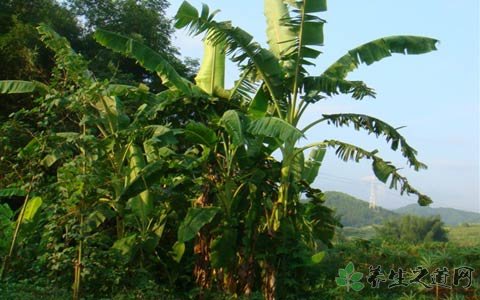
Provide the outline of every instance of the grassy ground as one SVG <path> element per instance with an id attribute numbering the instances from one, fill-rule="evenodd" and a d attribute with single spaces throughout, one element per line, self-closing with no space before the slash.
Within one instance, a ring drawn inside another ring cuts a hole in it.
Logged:
<path id="1" fill-rule="evenodd" d="M 458 226 L 446 228 L 448 229 L 449 241 L 458 245 L 464 247 L 480 246 L 480 224 L 466 224 Z"/>

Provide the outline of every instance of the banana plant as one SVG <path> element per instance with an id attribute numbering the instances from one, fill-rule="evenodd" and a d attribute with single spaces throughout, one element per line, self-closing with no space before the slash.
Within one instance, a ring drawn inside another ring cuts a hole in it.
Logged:
<path id="1" fill-rule="evenodd" d="M 347 75 L 362 63 L 369 65 L 397 53 L 408 54 L 421 54 L 436 50 L 437 40 L 428 37 L 410 36 L 390 36 L 371 41 L 349 51 L 318 76 L 308 74 L 307 67 L 322 53 L 317 49 L 324 44 L 323 29 L 325 22 L 318 14 L 327 10 L 326 0 L 315 1 L 264 0 L 269 50 L 262 47 L 248 33 L 226 21 L 214 21 L 215 12 L 211 14 L 205 4 L 200 12 L 186 1 L 182 3 L 175 18 L 177 28 L 188 28 L 193 35 L 206 34 L 212 45 L 226 45 L 226 52 L 241 66 L 242 74 L 248 74 L 252 76 L 242 76 L 235 86 L 259 86 L 248 105 L 251 118 L 269 118 L 276 121 L 252 133 L 272 140 L 264 140 L 272 149 L 280 151 L 282 159 L 278 196 L 274 204 L 269 226 L 278 232 L 282 223 L 296 216 L 303 182 L 312 183 L 316 177 L 326 148 L 334 148 L 338 156 L 345 161 L 367 159 L 371 160 L 374 173 L 379 180 L 386 183 L 390 180 L 390 188 L 399 188 L 401 193 L 416 194 L 420 205 L 427 205 L 431 203 L 431 199 L 410 185 L 405 177 L 398 173 L 397 168 L 377 155 L 378 150 L 368 151 L 357 146 L 334 140 L 319 141 L 302 147 L 298 146 L 300 139 L 312 128 L 321 124 L 330 124 L 338 127 L 352 125 L 357 130 L 363 130 L 385 138 L 393 150 L 399 150 L 416 171 L 427 167 L 416 158 L 417 151 L 409 145 L 396 128 L 374 117 L 358 114 L 344 114 L 324 115 L 319 119 L 302 128 L 298 128 L 301 118 L 310 105 L 338 94 L 349 94 L 355 99 L 360 100 L 367 96 L 375 97 L 374 90 L 361 81 L 349 81 Z M 298 129 L 299 133 L 280 139 L 273 134 L 291 127 Z M 304 151 L 314 148 L 309 159 L 305 162 Z M 273 286 L 267 298 L 272 298 L 275 293 Z M 236 93 L 235 87 L 230 93 Z"/>
<path id="2" fill-rule="evenodd" d="M 157 73 L 168 89 L 164 95 L 173 102 L 182 97 L 228 100 L 218 102 L 224 108 L 213 112 L 213 119 L 219 119 L 228 109 L 236 106 L 246 114 L 244 119 L 248 120 L 245 132 L 256 137 L 265 153 L 271 154 L 278 149 L 282 155 L 278 191 L 273 202 L 266 225 L 272 233 L 279 231 L 283 223 L 294 223 L 298 213 L 300 192 L 309 190 L 318 172 L 326 148 L 335 148 L 340 159 L 349 160 L 371 159 L 375 176 L 384 182 L 390 181 L 390 187 L 418 195 L 420 205 L 426 205 L 432 200 L 409 185 L 406 178 L 399 174 L 394 166 L 377 155 L 377 151 L 368 151 L 356 146 L 334 140 L 327 140 L 300 147 L 298 143 L 308 130 L 320 124 L 332 124 L 336 126 L 350 125 L 386 138 L 393 150 L 399 149 L 411 166 L 418 170 L 425 167 L 416 157 L 416 152 L 395 128 L 380 120 L 366 115 L 352 114 L 326 115 L 303 128 L 297 128 L 301 117 L 310 105 L 337 94 L 351 94 L 354 99 L 360 100 L 367 96 L 375 96 L 375 91 L 362 82 L 346 80 L 347 75 L 362 63 L 370 64 L 396 53 L 419 54 L 435 50 L 436 40 L 424 37 L 408 36 L 387 37 L 367 43 L 348 52 L 318 76 L 310 76 L 305 68 L 321 54 L 317 47 L 323 45 L 323 26 L 325 22 L 317 14 L 326 10 L 326 1 L 297 1 L 265 0 L 269 49 L 263 49 L 248 33 L 232 25 L 231 21 L 219 22 L 214 20 L 215 12 L 211 13 L 206 5 L 199 11 L 187 2 L 183 3 L 177 13 L 175 27 L 180 28 L 189 27 L 192 34 L 206 34 L 204 59 L 195 85 L 180 77 L 163 57 L 137 41 L 103 30 L 97 30 L 95 37 L 98 42 L 111 49 L 137 60 L 146 69 Z M 237 154 L 240 135 L 232 130 L 232 123 L 226 122 L 224 129 L 229 137 L 216 139 L 216 134 L 203 125 L 191 123 L 185 127 L 185 133 L 204 148 L 205 154 L 212 151 L 227 156 L 225 170 L 230 171 Z M 228 90 L 224 88 L 224 55 L 230 55 L 242 68 L 241 76 L 232 89 Z M 202 227 L 213 220 L 218 211 L 214 209 L 208 214 L 192 208 L 192 214 L 187 216 L 188 223 L 195 223 L 194 231 L 199 232 Z M 212 204 L 206 198 L 210 190 L 206 189 L 200 197 L 203 206 Z M 136 196 L 145 190 L 133 188 L 126 194 Z M 309 159 L 305 160 L 304 151 L 314 148 Z M 216 148 L 219 141 L 226 149 L 221 151 Z M 228 120 L 239 114 L 229 113 Z M 184 234 L 178 242 L 186 242 Z M 185 249 L 179 243 L 176 249 Z M 194 217 L 206 215 L 198 220 Z M 216 122 L 208 121 L 210 126 Z"/>
<path id="3" fill-rule="evenodd" d="M 310 105 L 336 94 L 351 94 L 353 98 L 360 100 L 367 96 L 375 96 L 374 91 L 363 82 L 347 80 L 347 75 L 362 63 L 369 65 L 390 56 L 394 53 L 413 54 L 421 54 L 435 50 L 436 39 L 416 36 L 390 36 L 371 41 L 351 50 L 335 62 L 317 77 L 309 75 L 306 68 L 322 53 L 316 48 L 323 45 L 323 28 L 325 21 L 317 15 L 327 9 L 326 0 L 316 1 L 309 0 L 299 1 L 265 0 L 269 50 L 262 48 L 248 33 L 226 21 L 221 22 L 215 21 L 205 5 L 200 12 L 187 2 L 183 2 L 176 16 L 176 28 L 188 27 L 193 34 L 207 33 L 213 44 L 226 43 L 227 51 L 241 67 L 256 75 L 253 77 L 260 85 L 251 104 L 255 107 L 267 107 L 265 115 L 283 120 L 287 124 L 297 127 L 302 116 Z M 397 172 L 397 168 L 377 155 L 377 151 L 368 151 L 356 146 L 333 140 L 325 140 L 301 147 L 297 147 L 298 142 L 311 128 L 320 124 L 332 124 L 336 126 L 345 126 L 352 125 L 358 130 L 365 130 L 376 135 L 385 137 L 394 151 L 400 149 L 401 153 L 416 171 L 427 167 L 416 159 L 417 152 L 405 140 L 398 130 L 384 122 L 371 116 L 356 114 L 326 115 L 303 128 L 299 128 L 301 135 L 280 142 L 277 146 L 282 155 L 281 184 L 274 217 L 274 228 L 278 230 L 282 216 L 286 216 L 288 207 L 298 202 L 300 190 L 294 179 L 305 167 L 297 163 L 303 161 L 303 152 L 308 149 L 318 147 L 322 148 L 329 147 L 336 149 L 336 153 L 342 160 L 351 160 L 370 159 L 377 178 L 385 183 L 390 180 L 390 188 L 400 188 L 401 193 L 416 194 L 420 205 L 426 205 L 431 202 L 430 198 L 412 187 L 405 178 Z"/>

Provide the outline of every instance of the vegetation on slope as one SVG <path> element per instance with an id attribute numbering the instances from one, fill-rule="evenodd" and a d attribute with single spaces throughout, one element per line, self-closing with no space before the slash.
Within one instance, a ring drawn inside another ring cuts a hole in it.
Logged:
<path id="1" fill-rule="evenodd" d="M 380 224 L 390 218 L 397 216 L 394 212 L 388 210 L 381 207 L 378 207 L 374 209 L 369 208 L 369 203 L 365 201 L 361 200 L 342 192 L 325 192 L 326 202 L 326 206 L 327 206 L 335 210 L 336 216 L 340 218 L 340 222 L 345 226 L 358 227 L 375 224 Z"/>

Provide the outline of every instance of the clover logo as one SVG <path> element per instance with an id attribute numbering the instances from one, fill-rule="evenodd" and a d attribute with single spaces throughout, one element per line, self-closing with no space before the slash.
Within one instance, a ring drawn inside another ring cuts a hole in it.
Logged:
<path id="1" fill-rule="evenodd" d="M 347 293 L 350 289 L 350 288 L 357 292 L 362 290 L 364 287 L 364 283 L 360 282 L 361 278 L 362 280 L 363 274 L 359 272 L 355 272 L 355 268 L 353 263 L 349 262 L 345 268 L 345 269 L 340 268 L 338 272 L 339 276 L 334 279 L 338 286 L 345 286 L 347 289 Z"/>

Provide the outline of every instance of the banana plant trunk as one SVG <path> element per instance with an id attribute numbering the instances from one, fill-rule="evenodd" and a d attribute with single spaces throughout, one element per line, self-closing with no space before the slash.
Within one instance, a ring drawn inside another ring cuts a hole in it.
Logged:
<path id="1" fill-rule="evenodd" d="M 194 268 L 194 277 L 197 284 L 201 290 L 199 297 L 200 300 L 204 299 L 204 291 L 211 287 L 212 279 L 212 270 L 210 266 L 210 247 L 211 237 L 205 229 L 202 229 L 198 234 L 195 244 L 194 248 L 194 252 L 197 257 Z M 207 183 L 204 188 L 203 193 L 199 196 L 195 202 L 196 207 L 207 207 L 211 202 L 209 195 L 210 193 L 210 187 Z"/>

